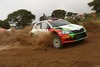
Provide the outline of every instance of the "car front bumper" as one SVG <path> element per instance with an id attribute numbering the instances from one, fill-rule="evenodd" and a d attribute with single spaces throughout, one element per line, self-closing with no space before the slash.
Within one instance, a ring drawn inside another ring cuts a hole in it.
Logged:
<path id="1" fill-rule="evenodd" d="M 62 44 L 65 43 L 69 43 L 79 41 L 84 39 L 88 37 L 87 36 L 86 32 L 82 32 L 80 33 L 75 34 L 71 34 L 67 35 L 69 34 L 64 34 L 60 36 L 61 40 L 62 40 Z"/>

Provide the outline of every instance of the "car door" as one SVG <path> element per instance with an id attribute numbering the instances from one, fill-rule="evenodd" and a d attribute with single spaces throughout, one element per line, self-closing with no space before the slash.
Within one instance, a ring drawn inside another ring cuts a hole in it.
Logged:
<path id="1" fill-rule="evenodd" d="M 39 22 L 41 23 L 36 23 L 31 31 L 31 33 L 35 33 L 42 32 L 48 32 L 48 28 L 51 27 L 47 24 L 49 23 L 43 22 Z"/>
<path id="2" fill-rule="evenodd" d="M 42 22 L 41 26 L 41 30 L 44 32 L 48 32 L 48 30 L 50 27 L 48 23 L 44 22 Z"/>

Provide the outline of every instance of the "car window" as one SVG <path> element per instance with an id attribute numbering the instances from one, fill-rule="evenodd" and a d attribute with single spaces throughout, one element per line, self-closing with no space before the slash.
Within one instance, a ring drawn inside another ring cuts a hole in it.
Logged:
<path id="1" fill-rule="evenodd" d="M 65 25 L 71 24 L 71 23 L 65 20 L 58 20 L 50 22 L 51 26 L 55 27 Z"/>
<path id="2" fill-rule="evenodd" d="M 41 27 L 42 23 L 37 23 L 39 24 L 36 24 L 34 28 L 37 29 L 41 29 Z"/>
<path id="3" fill-rule="evenodd" d="M 51 27 L 46 23 L 42 23 L 42 29 L 47 29 Z"/>

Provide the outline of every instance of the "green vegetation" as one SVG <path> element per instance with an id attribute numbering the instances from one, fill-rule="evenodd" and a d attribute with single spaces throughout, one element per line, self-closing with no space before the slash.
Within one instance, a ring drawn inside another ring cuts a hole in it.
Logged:
<path id="1" fill-rule="evenodd" d="M 66 10 L 57 9 L 59 10 L 54 10 L 51 15 L 52 16 L 45 16 L 47 15 L 43 14 L 44 15 L 39 18 L 40 21 L 45 20 L 49 18 L 57 18 L 64 19 L 71 22 L 75 24 L 79 24 L 85 22 L 93 22 L 97 23 L 100 22 L 100 0 L 94 0 L 91 2 L 87 4 L 91 7 L 93 7 L 92 10 L 96 11 L 96 12 L 88 14 L 84 13 L 85 14 L 79 15 L 78 13 L 68 12 L 64 11 Z M 16 27 L 19 28 L 23 28 L 29 25 L 31 25 L 32 21 L 35 20 L 35 15 L 33 14 L 29 11 L 24 9 L 19 9 L 21 10 L 14 11 L 14 12 L 9 14 L 5 20 L 0 20 L 0 27 L 7 29 L 8 29 L 12 26 L 14 26 L 16 29 Z"/>
<path id="2" fill-rule="evenodd" d="M 2 28 L 9 29 L 10 27 L 9 22 L 8 24 L 7 20 L 2 21 L 1 19 L 0 21 L 0 27 Z"/>
<path id="3" fill-rule="evenodd" d="M 35 15 L 34 15 L 29 11 L 22 9 L 20 10 L 14 11 L 13 13 L 9 14 L 7 18 L 9 23 L 13 23 L 17 25 L 16 26 L 19 28 L 23 28 L 29 25 L 31 25 L 32 21 L 35 19 Z"/>
<path id="4" fill-rule="evenodd" d="M 40 21 L 47 20 L 47 17 L 44 13 L 43 16 L 42 15 L 39 19 Z"/>
<path id="5" fill-rule="evenodd" d="M 35 14 L 34 16 L 31 12 L 24 9 L 19 9 L 21 10 L 14 11 L 14 12 L 9 14 L 7 18 L 4 20 L 0 20 L 0 27 L 7 29 L 11 28 L 9 27 L 12 26 L 19 29 L 19 28 L 23 28 L 29 25 L 31 25 L 32 21 L 35 20 Z"/>
<path id="6" fill-rule="evenodd" d="M 100 0 L 94 0 L 91 2 L 87 4 L 91 7 L 93 7 L 92 10 L 94 10 L 98 13 L 100 13 Z"/>
<path id="7" fill-rule="evenodd" d="M 72 23 L 77 24 L 78 24 L 78 20 L 76 19 L 68 18 L 64 19 Z"/>
<path id="8" fill-rule="evenodd" d="M 74 20 L 71 16 L 71 18 L 65 18 L 65 20 L 69 21 L 75 24 L 80 24 L 84 22 L 89 22 L 100 23 L 100 14 L 95 13 L 92 13 L 88 14 L 82 16 L 85 18 L 80 17 L 82 18 L 77 18 L 77 16 Z"/>
<path id="9" fill-rule="evenodd" d="M 63 10 L 58 9 L 60 10 L 55 10 L 53 11 L 51 16 L 54 18 L 60 18 L 64 19 L 66 14 L 66 12 L 67 11 Z"/>

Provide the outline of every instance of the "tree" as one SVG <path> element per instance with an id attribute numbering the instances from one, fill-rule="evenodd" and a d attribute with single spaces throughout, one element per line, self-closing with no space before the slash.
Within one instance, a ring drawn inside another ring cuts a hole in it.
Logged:
<path id="1" fill-rule="evenodd" d="M 4 21 L 0 20 L 0 27 L 2 27 L 3 22 Z"/>
<path id="2" fill-rule="evenodd" d="M 34 19 L 35 21 L 35 14 L 34 16 L 31 12 L 24 9 L 19 10 L 12 12 L 14 13 L 9 14 L 7 20 L 8 18 L 8 22 L 11 24 L 13 23 L 19 28 L 23 28 L 31 24 Z"/>
<path id="3" fill-rule="evenodd" d="M 67 17 L 72 17 L 73 13 L 72 12 L 68 12 L 67 15 Z"/>
<path id="4" fill-rule="evenodd" d="M 78 15 L 78 13 L 73 13 L 73 17 L 74 16 Z"/>
<path id="5" fill-rule="evenodd" d="M 43 13 L 43 17 L 42 15 L 39 19 L 40 21 L 47 20 L 47 16 Z"/>
<path id="6" fill-rule="evenodd" d="M 91 7 L 93 7 L 92 10 L 94 10 L 98 13 L 100 13 L 100 0 L 94 0 L 91 2 L 87 4 Z"/>
<path id="7" fill-rule="evenodd" d="M 52 17 L 55 18 L 60 18 L 64 19 L 66 14 L 66 11 L 65 10 L 57 9 L 59 10 L 54 10 L 52 13 Z"/>
<path id="8" fill-rule="evenodd" d="M 7 29 L 11 28 L 10 27 L 9 22 L 8 24 L 7 20 L 2 21 L 1 19 L 0 21 L 0 27 Z"/>

